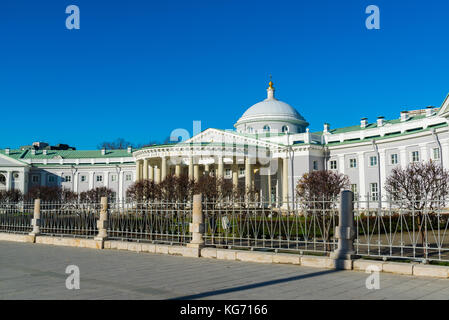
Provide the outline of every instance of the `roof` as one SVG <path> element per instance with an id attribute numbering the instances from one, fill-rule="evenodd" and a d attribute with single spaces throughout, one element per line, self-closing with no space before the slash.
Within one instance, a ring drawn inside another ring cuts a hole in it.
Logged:
<path id="1" fill-rule="evenodd" d="M 378 128 L 377 123 L 378 122 L 374 123 L 367 124 L 365 128 L 361 128 L 360 124 L 358 125 L 351 126 L 333 129 L 332 129 L 328 131 L 332 134 L 337 134 L 350 132 L 357 131 L 361 131 L 369 129 Z M 419 115 L 415 116 L 410 116 L 410 118 L 405 122 L 408 122 L 422 119 L 426 117 L 425 115 Z M 384 120 L 384 126 L 387 124 L 394 124 L 401 123 L 401 119 L 395 119 L 393 120 Z M 323 132 L 316 132 L 321 134 Z"/>
<path id="2" fill-rule="evenodd" d="M 43 154 L 43 150 L 36 150 L 35 156 L 32 154 L 30 149 L 23 150 L 17 149 L 11 149 L 9 154 L 7 156 L 17 160 L 47 159 L 60 159 L 58 158 L 67 159 L 104 158 L 112 158 L 133 157 L 127 150 L 106 150 L 105 154 L 103 155 L 101 150 L 46 150 L 47 154 L 45 155 Z M 6 155 L 5 150 L 1 148 L 0 153 Z"/>
<path id="3" fill-rule="evenodd" d="M 357 139 L 357 138 L 346 140 L 342 142 L 338 141 L 333 141 L 326 144 L 329 146 L 342 145 L 347 144 L 360 143 L 369 141 L 375 139 L 376 141 L 378 140 L 382 140 L 396 137 L 401 136 L 405 136 L 413 134 L 418 133 L 429 131 L 432 129 L 442 128 L 448 126 L 448 123 L 441 123 L 436 125 L 428 126 L 428 127 L 424 129 L 422 128 L 412 129 L 402 133 L 400 132 L 395 132 L 381 136 L 376 136 L 366 137 L 363 139 Z"/>

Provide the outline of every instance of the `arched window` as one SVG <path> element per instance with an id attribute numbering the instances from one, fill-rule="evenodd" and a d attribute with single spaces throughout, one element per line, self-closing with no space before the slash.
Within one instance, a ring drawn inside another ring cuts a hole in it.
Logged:
<path id="1" fill-rule="evenodd" d="M 266 132 L 270 132 L 270 126 L 269 125 L 265 125 L 263 128 L 263 131 Z"/>
<path id="2" fill-rule="evenodd" d="M 289 127 L 286 125 L 285 124 L 282 128 L 282 132 L 284 133 L 288 133 L 289 131 Z"/>
<path id="3" fill-rule="evenodd" d="M 0 185 L 6 185 L 6 177 L 2 174 L 0 174 Z"/>

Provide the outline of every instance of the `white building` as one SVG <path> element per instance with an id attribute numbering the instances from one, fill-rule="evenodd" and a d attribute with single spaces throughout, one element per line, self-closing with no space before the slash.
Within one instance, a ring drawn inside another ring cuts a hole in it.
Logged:
<path id="1" fill-rule="evenodd" d="M 402 111 L 397 119 L 389 120 L 380 117 L 373 123 L 362 117 L 360 124 L 343 128 L 332 129 L 329 124 L 325 124 L 322 132 L 308 132 L 308 123 L 293 107 L 275 98 L 275 90 L 271 81 L 267 90 L 267 98 L 249 108 L 236 123 L 234 131 L 215 129 L 208 129 L 184 142 L 167 145 L 157 145 L 136 150 L 58 151 L 32 150 L 0 150 L 0 189 L 17 188 L 25 192 L 33 186 L 58 184 L 77 192 L 103 185 L 114 190 L 120 198 L 124 198 L 128 187 L 135 181 L 141 179 L 153 179 L 157 182 L 162 181 L 168 174 L 187 175 L 192 179 L 197 179 L 203 174 L 211 174 L 232 180 L 234 184 L 244 183 L 247 188 L 255 187 L 260 190 L 262 197 L 280 205 L 292 198 L 292 191 L 297 181 L 304 173 L 324 169 L 335 170 L 349 176 L 351 187 L 356 193 L 376 199 L 383 190 L 386 177 L 395 166 L 405 166 L 412 161 L 424 161 L 432 159 L 443 164 L 445 168 L 449 168 L 449 95 L 440 108 L 429 107 L 425 110 Z"/>

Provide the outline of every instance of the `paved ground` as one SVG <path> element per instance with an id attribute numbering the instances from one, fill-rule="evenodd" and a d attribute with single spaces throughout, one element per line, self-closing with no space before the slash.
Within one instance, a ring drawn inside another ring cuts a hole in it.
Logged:
<path id="1" fill-rule="evenodd" d="M 368 290 L 365 286 L 365 281 L 368 275 L 361 272 L 328 270 L 285 265 L 274 265 L 189 258 L 173 256 L 112 250 L 99 250 L 10 242 L 0 242 L 0 299 L 171 299 L 175 298 L 188 299 L 385 299 L 449 299 L 449 280 L 380 274 L 380 290 Z M 68 265 L 77 265 L 80 270 L 80 290 L 68 290 L 65 286 L 67 275 L 64 271 Z"/>

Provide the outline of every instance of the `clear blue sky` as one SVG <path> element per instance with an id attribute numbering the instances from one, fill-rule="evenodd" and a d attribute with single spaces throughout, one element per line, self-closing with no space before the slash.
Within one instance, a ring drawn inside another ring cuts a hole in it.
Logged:
<path id="1" fill-rule="evenodd" d="M 144 143 L 151 140 L 163 140 L 176 128 L 192 129 L 192 120 L 201 120 L 203 129 L 210 127 L 229 129 L 249 106 L 265 98 L 269 74 L 273 75 L 277 98 L 291 104 L 310 122 L 311 131 L 322 130 L 323 122 L 329 122 L 333 128 L 357 124 L 363 116 L 374 122 L 376 117 L 397 118 L 401 110 L 441 104 L 449 90 L 449 26 L 447 18 L 449 2 L 440 0 L 306 1 L 261 0 L 149 1 L 139 0 L 115 1 L 75 0 L 41 1 L 1 0 L 0 5 L 0 110 L 1 124 L 0 147 L 16 147 L 39 140 L 53 143 L 67 143 L 81 149 L 94 149 L 100 142 L 121 137 L 135 143 Z M 81 30 L 65 29 L 65 7 L 71 4 L 79 5 L 81 13 Z M 365 8 L 372 3 L 380 7 L 381 14 L 381 30 L 365 29 Z"/>

